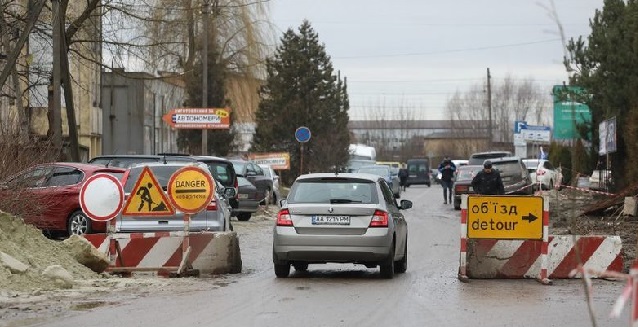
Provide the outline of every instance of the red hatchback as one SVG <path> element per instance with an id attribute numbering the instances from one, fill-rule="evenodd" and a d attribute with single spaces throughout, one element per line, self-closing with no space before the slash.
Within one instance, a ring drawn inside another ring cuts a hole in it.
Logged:
<path id="1" fill-rule="evenodd" d="M 91 176 L 97 173 L 107 173 L 113 175 L 121 180 L 126 170 L 119 168 L 106 168 L 100 165 L 60 162 L 35 165 L 9 178 L 0 184 L 0 204 L 3 210 L 23 216 L 24 221 L 48 232 L 63 232 L 68 235 L 98 232 L 103 232 L 107 229 L 105 222 L 93 222 L 82 212 L 79 201 L 79 195 L 82 184 Z"/>

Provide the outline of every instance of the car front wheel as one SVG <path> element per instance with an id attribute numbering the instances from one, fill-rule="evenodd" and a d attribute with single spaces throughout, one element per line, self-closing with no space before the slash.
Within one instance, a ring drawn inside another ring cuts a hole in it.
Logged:
<path id="1" fill-rule="evenodd" d="M 69 218 L 67 226 L 67 231 L 69 235 L 79 235 L 88 234 L 92 232 L 91 221 L 89 217 L 80 210 L 79 210 L 72 213 Z"/>

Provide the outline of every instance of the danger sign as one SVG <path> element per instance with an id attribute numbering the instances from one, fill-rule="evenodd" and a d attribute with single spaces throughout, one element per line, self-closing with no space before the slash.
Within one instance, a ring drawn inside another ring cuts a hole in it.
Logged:
<path id="1" fill-rule="evenodd" d="M 210 174 L 206 171 L 196 166 L 189 166 L 180 169 L 173 174 L 169 180 L 168 189 L 169 198 L 174 207 L 183 212 L 189 214 L 197 213 L 204 209 L 211 201 L 215 190 L 215 185 Z"/>
<path id="2" fill-rule="evenodd" d="M 170 216 L 175 214 L 174 210 L 157 180 L 148 166 L 145 166 L 127 199 L 122 212 L 122 216 Z"/>

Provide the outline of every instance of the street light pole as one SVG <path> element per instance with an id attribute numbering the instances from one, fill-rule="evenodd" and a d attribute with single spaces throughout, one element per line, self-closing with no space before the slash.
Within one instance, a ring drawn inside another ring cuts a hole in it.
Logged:
<path id="1" fill-rule="evenodd" d="M 208 52 L 209 16 L 208 18 L 209 10 L 209 0 L 204 0 L 203 15 L 202 48 L 202 73 L 203 77 L 202 82 L 202 108 L 208 108 Z M 202 129 L 202 155 L 207 155 L 208 153 L 207 147 L 208 142 L 207 137 L 207 129 Z"/>

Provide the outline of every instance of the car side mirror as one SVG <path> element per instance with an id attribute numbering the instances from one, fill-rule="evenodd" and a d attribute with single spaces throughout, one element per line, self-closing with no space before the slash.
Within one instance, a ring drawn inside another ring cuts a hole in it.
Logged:
<path id="1" fill-rule="evenodd" d="M 226 187 L 223 193 L 226 198 L 234 198 L 237 193 L 235 189 L 236 188 L 230 187 Z"/>
<path id="2" fill-rule="evenodd" d="M 403 209 L 403 210 L 412 208 L 413 203 L 409 200 L 401 200 L 399 209 Z"/>

